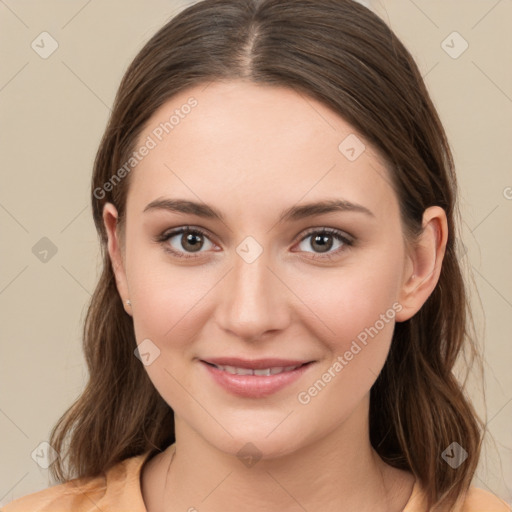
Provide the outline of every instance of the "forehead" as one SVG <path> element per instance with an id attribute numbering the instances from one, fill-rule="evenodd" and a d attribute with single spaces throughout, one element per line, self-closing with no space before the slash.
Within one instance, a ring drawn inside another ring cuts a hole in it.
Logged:
<path id="1" fill-rule="evenodd" d="M 310 97 L 286 87 L 262 85 L 242 81 L 205 83 L 188 89 L 176 95 L 156 111 L 139 137 L 136 147 L 151 147 L 133 170 L 128 200 L 141 209 L 157 197 L 177 197 L 223 205 L 228 212 L 230 204 L 239 215 L 242 210 L 251 213 L 273 210 L 273 205 L 306 202 L 339 196 L 369 207 L 377 214 L 396 207 L 396 200 L 385 163 L 375 149 L 346 121 L 326 106 Z"/>

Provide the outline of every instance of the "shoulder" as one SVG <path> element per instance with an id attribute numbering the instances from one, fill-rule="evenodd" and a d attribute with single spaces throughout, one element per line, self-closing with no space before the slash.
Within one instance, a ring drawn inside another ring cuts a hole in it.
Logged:
<path id="1" fill-rule="evenodd" d="M 440 512 L 512 512 L 511 506 L 492 493 L 476 487 L 470 486 L 467 491 L 460 495 L 453 507 L 437 507 L 436 510 L 440 508 Z M 412 493 L 403 511 L 404 512 L 428 512 L 427 505 L 427 499 L 424 487 L 416 480 Z"/>
<path id="2" fill-rule="evenodd" d="M 75 479 L 68 482 L 50 487 L 21 497 L 11 502 L 2 508 L 0 512 L 45 512 L 55 510 L 75 510 L 78 512 L 82 510 L 86 510 L 85 505 L 88 501 L 89 504 L 100 501 L 106 490 L 105 479 L 100 477 Z"/>
<path id="3" fill-rule="evenodd" d="M 148 452 L 124 460 L 111 467 L 106 473 L 93 477 L 78 478 L 26 495 L 11 502 L 2 508 L 0 512 L 83 512 L 93 510 L 106 510 L 124 512 L 130 510 L 130 512 L 146 512 L 140 488 L 140 468 L 152 452 Z"/>
<path id="4" fill-rule="evenodd" d="M 472 486 L 468 490 L 460 512 L 512 512 L 511 506 L 493 494 L 485 490 Z"/>

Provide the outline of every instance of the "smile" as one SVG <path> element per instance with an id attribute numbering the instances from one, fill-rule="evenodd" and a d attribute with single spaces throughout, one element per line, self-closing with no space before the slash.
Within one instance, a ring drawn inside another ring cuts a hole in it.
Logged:
<path id="1" fill-rule="evenodd" d="M 303 376 L 314 365 L 314 361 L 290 361 L 270 359 L 254 361 L 243 360 L 232 358 L 228 360 L 224 358 L 216 362 L 203 360 L 198 361 L 206 371 L 209 377 L 223 391 L 236 396 L 246 398 L 263 398 L 271 395 L 291 385 Z"/>

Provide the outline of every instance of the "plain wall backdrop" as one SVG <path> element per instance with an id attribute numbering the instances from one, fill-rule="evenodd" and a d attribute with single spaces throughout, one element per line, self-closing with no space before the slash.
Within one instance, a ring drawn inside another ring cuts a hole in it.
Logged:
<path id="1" fill-rule="evenodd" d="M 99 248 L 89 201 L 89 187 L 93 161 L 121 76 L 142 45 L 171 17 L 189 3 L 172 0 L 131 1 L 67 0 L 27 1 L 0 0 L 0 45 L 3 55 L 0 70 L 1 147 L 0 215 L 1 243 L 0 286 L 0 504 L 49 486 L 48 470 L 36 463 L 52 426 L 83 390 L 87 374 L 81 350 L 81 331 L 87 303 L 95 286 L 99 268 Z M 463 221 L 460 257 L 473 276 L 472 297 L 484 352 L 486 373 L 487 425 L 497 445 L 487 441 L 473 485 L 489 490 L 512 504 L 512 266 L 512 58 L 512 0 L 369 0 L 365 2 L 388 23 L 416 59 L 448 135 L 453 150 L 460 187 Z M 479 411 L 484 413 L 477 382 L 469 388 Z"/>

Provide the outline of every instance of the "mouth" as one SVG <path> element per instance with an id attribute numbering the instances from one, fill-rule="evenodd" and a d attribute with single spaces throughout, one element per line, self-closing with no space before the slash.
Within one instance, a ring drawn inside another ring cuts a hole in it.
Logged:
<path id="1" fill-rule="evenodd" d="M 206 360 L 198 360 L 217 384 L 230 393 L 239 396 L 249 398 L 262 398 L 275 393 L 299 379 L 316 361 L 272 359 L 247 360 L 236 358 L 223 358 L 214 359 L 210 358 Z"/>

